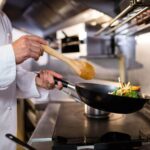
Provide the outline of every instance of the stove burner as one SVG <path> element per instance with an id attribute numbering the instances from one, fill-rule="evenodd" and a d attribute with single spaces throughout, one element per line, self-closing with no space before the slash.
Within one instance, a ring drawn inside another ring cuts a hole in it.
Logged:
<path id="1" fill-rule="evenodd" d="M 101 143 L 102 142 L 112 142 L 123 141 L 127 141 L 131 140 L 131 136 L 125 133 L 117 132 L 109 132 L 105 134 L 100 138 Z"/>
<path id="2" fill-rule="evenodd" d="M 102 150 L 113 150 L 111 149 L 120 150 L 138 150 L 136 149 L 142 145 L 141 141 L 137 140 L 132 140 L 130 135 L 125 133 L 117 132 L 109 132 L 105 134 L 100 138 L 100 143 L 96 144 L 95 145 L 95 149 Z M 100 147 L 101 149 L 98 148 Z"/>
<path id="3" fill-rule="evenodd" d="M 96 140 L 96 142 L 92 142 L 92 138 L 90 142 L 90 139 L 89 142 L 85 143 L 82 142 L 82 138 L 80 139 L 69 139 L 62 137 L 57 137 L 55 140 L 54 138 L 55 143 L 53 147 L 53 150 L 138 150 L 142 145 L 142 141 L 139 139 L 135 140 L 131 139 L 131 136 L 125 133 L 117 132 L 108 132 Z M 87 140 L 88 142 L 88 139 Z"/>

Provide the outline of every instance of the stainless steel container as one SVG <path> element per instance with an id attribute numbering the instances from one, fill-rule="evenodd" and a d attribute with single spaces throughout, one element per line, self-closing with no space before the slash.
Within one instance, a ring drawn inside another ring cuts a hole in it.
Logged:
<path id="1" fill-rule="evenodd" d="M 109 116 L 109 112 L 107 112 L 93 108 L 85 104 L 85 115 L 90 118 L 100 118 L 98 119 L 108 118 Z"/>

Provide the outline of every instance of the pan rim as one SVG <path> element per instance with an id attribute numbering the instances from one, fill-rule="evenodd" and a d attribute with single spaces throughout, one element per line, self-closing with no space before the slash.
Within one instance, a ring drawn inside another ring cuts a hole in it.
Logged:
<path id="1" fill-rule="evenodd" d="M 87 85 L 91 85 L 92 87 L 92 85 L 96 86 L 100 86 L 111 87 L 113 89 L 114 87 L 114 89 L 118 87 L 115 85 L 110 85 L 102 84 L 92 83 L 88 83 L 80 82 L 82 83 L 78 83 L 77 82 L 76 87 L 83 88 L 84 88 L 88 91 L 92 91 L 94 93 L 98 93 L 98 92 L 85 87 Z M 130 97 L 126 96 L 113 95 L 108 93 L 102 93 L 99 95 L 105 96 L 106 95 L 112 97 L 122 98 L 122 100 L 127 100 L 128 99 L 135 100 L 138 101 L 136 100 L 140 101 L 144 101 L 145 102 L 150 101 L 150 99 L 141 97 L 139 98 Z M 110 92 L 112 91 L 107 91 Z M 82 85 L 84 86 L 81 86 Z"/>

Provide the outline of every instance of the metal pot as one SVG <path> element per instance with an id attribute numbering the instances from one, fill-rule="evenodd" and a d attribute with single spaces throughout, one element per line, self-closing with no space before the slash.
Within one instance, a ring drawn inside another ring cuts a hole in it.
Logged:
<path id="1" fill-rule="evenodd" d="M 108 118 L 109 114 L 109 112 L 104 111 L 97 109 L 96 109 L 85 104 L 84 111 L 85 115 L 90 118 L 94 118 L 101 119 Z"/>

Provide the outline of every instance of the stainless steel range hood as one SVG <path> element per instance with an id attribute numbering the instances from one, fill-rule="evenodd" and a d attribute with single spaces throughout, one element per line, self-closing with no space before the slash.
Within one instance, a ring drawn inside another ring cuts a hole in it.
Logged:
<path id="1" fill-rule="evenodd" d="M 24 17 L 31 20 L 32 21 L 38 25 L 36 26 L 38 26 L 44 30 L 45 30 L 50 27 L 55 26 L 56 26 L 60 23 L 65 21 L 75 15 L 76 15 L 86 9 L 87 8 L 82 5 L 79 5 L 79 4 L 73 1 L 68 1 L 62 0 L 60 1 L 53 0 L 49 1 L 40 1 L 37 3 L 35 3 L 30 7 L 28 9 L 24 14 Z"/>
<path id="2" fill-rule="evenodd" d="M 66 21 L 77 15 L 90 8 L 91 8 L 104 12 L 109 15 L 115 15 L 114 10 L 114 1 L 112 0 L 81 0 L 83 1 L 75 0 L 64 0 L 58 1 L 54 0 L 48 1 L 50 0 L 37 0 L 39 1 L 33 0 L 23 0 L 18 2 L 17 0 L 7 0 L 7 1 L 5 5 L 4 10 L 10 18 L 12 22 L 14 27 L 24 30 L 28 32 L 45 36 L 55 33 L 57 30 L 64 26 L 63 21 L 65 24 L 65 26 L 67 26 Z M 72 24 L 73 26 L 74 22 L 72 19 Z"/>
<path id="3" fill-rule="evenodd" d="M 17 0 L 8 0 L 5 5 L 4 8 L 4 12 L 8 15 L 12 22 L 14 27 L 24 30 L 31 33 L 40 34 L 44 34 L 45 31 L 50 28 L 53 30 L 53 34 L 57 30 L 56 26 L 70 18 L 76 15 L 85 10 L 88 8 L 71 0 L 64 0 L 58 1 L 54 0 L 48 1 L 50 0 L 37 0 L 39 1 L 33 0 L 28 0 L 28 3 L 29 5 L 26 4 L 26 0 L 19 1 L 20 4 L 17 4 L 18 2 Z M 55 30 L 52 29 L 55 27 Z"/>

